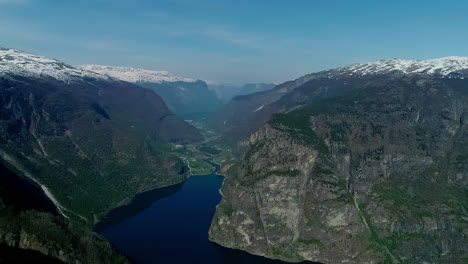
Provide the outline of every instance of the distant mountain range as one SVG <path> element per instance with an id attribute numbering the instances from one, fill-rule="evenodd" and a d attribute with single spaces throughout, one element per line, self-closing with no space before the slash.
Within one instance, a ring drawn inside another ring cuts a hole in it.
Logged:
<path id="1" fill-rule="evenodd" d="M 154 91 L 161 96 L 171 110 L 179 115 L 184 115 L 207 113 L 213 112 L 220 108 L 222 104 L 215 93 L 210 89 L 204 81 L 182 77 L 174 76 L 165 71 L 156 71 L 126 67 L 120 67 L 96 65 L 80 65 L 79 68 L 90 71 L 121 80 L 133 83 L 142 87 L 150 89 Z"/>
<path id="2" fill-rule="evenodd" d="M 97 73 L 113 78 L 137 84 L 142 87 L 154 90 L 157 94 L 161 96 L 171 110 L 180 115 L 186 117 L 195 116 L 195 114 L 207 114 L 212 113 L 219 109 L 225 103 L 235 96 L 255 93 L 271 89 L 276 84 L 268 83 L 251 83 L 240 86 L 217 84 L 211 84 L 207 85 L 205 81 L 171 75 L 168 71 L 157 71 L 126 67 L 121 67 L 98 65 L 79 65 L 78 68 Z"/>
<path id="3" fill-rule="evenodd" d="M 321 98 L 344 94 L 353 90 L 360 89 L 373 85 L 381 84 L 399 77 L 409 75 L 416 75 L 450 79 L 465 79 L 468 74 L 468 58 L 462 57 L 447 57 L 433 60 L 404 60 L 400 59 L 384 60 L 362 64 L 355 64 L 350 66 L 313 73 L 303 76 L 295 80 L 283 83 L 270 90 L 248 95 L 235 97 L 218 111 L 209 121 L 212 127 L 225 134 L 240 138 L 244 137 L 269 120 L 272 114 L 287 112 Z"/>

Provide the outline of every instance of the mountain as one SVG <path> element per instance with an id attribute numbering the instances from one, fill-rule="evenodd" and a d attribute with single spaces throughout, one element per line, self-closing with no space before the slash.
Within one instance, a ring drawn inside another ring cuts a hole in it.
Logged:
<path id="1" fill-rule="evenodd" d="M 204 140 L 196 128 L 175 116 L 166 106 L 163 100 L 153 92 L 130 83 L 121 81 L 102 75 L 70 66 L 62 62 L 12 49 L 0 49 L 0 159 L 21 175 L 37 183 L 51 199 L 65 217 L 79 219 L 89 224 L 94 223 L 110 209 L 126 202 L 137 193 L 183 181 L 187 174 L 187 166 L 177 157 L 164 151 L 168 143 L 184 144 Z"/>
<path id="2" fill-rule="evenodd" d="M 162 99 L 152 91 L 133 84 L 74 67 L 56 60 L 12 49 L 0 48 L 0 215 L 0 248 L 2 261 L 25 261 L 29 258 L 52 263 L 52 259 L 70 263 L 130 263 L 127 259 L 119 253 L 104 239 L 88 229 L 113 208 L 129 202 L 134 195 L 152 189 L 182 182 L 189 174 L 188 167 L 181 159 L 167 152 L 169 144 L 186 144 L 200 141 L 204 139 L 196 128 L 175 116 L 167 107 Z M 1 250 L 9 250 L 7 254 Z"/>
<path id="3" fill-rule="evenodd" d="M 228 136 L 241 139 L 254 131 L 271 118 L 272 114 L 288 112 L 295 108 L 308 104 L 315 100 L 345 94 L 351 91 L 364 88 L 378 83 L 382 84 L 404 75 L 414 75 L 431 76 L 436 78 L 461 79 L 466 78 L 468 65 L 468 58 L 460 57 L 448 57 L 438 59 L 417 61 L 396 59 L 392 60 L 384 60 L 363 64 L 355 64 L 350 66 L 309 74 L 292 81 L 285 82 L 270 90 L 249 95 L 235 97 L 208 120 L 209 125 L 213 128 Z"/>
<path id="4" fill-rule="evenodd" d="M 204 81 L 174 76 L 165 71 L 155 71 L 125 67 L 119 67 L 96 65 L 80 65 L 79 68 L 108 76 L 114 78 L 136 84 L 141 87 L 151 89 L 161 96 L 170 109 L 178 115 L 182 115 L 213 112 L 221 106 L 221 103 L 214 92 L 210 90 Z"/>
<path id="5" fill-rule="evenodd" d="M 241 86 L 229 85 L 209 84 L 210 89 L 214 90 L 218 96 L 222 101 L 229 101 L 234 97 L 240 95 L 245 95 L 259 92 L 264 91 L 271 89 L 276 85 L 272 83 L 251 83 Z"/>
<path id="6" fill-rule="evenodd" d="M 450 57 L 436 60 L 422 61 L 391 60 L 350 66 L 305 76 L 294 81 L 303 82 L 269 105 L 269 113 L 280 112 L 258 128 L 242 142 L 242 160 L 232 167 L 221 190 L 223 197 L 217 208 L 209 233 L 211 240 L 224 246 L 244 250 L 254 254 L 290 261 L 309 260 L 330 263 L 466 263 L 468 256 L 465 246 L 468 242 L 468 102 L 467 59 Z"/>
<path id="7" fill-rule="evenodd" d="M 238 140 L 243 138 L 253 131 L 270 118 L 271 114 L 263 114 L 264 112 L 263 108 L 276 101 L 284 95 L 295 88 L 303 84 L 303 79 L 297 79 L 299 80 L 286 82 L 276 86 L 272 89 L 251 94 L 236 96 L 207 120 L 209 126 L 228 137 Z"/>
<path id="8" fill-rule="evenodd" d="M 341 75 L 355 75 L 359 76 L 383 74 L 393 73 L 408 74 L 415 73 L 431 75 L 435 77 L 452 78 L 457 78 L 464 79 L 468 68 L 468 57 L 460 57 L 452 56 L 437 59 L 427 60 L 409 60 L 397 59 L 383 60 L 362 64 L 355 64 L 347 67 L 339 68 L 332 72 L 329 71 L 330 77 Z"/>

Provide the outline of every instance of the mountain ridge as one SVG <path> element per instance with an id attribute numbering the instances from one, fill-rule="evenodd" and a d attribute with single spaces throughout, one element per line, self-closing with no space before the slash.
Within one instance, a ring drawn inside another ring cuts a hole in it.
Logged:
<path id="1" fill-rule="evenodd" d="M 125 81 L 133 83 L 144 82 L 151 83 L 174 82 L 196 82 L 197 80 L 190 78 L 175 76 L 166 71 L 147 70 L 147 69 L 138 68 L 122 66 L 111 66 L 91 64 L 85 64 L 83 65 L 77 65 L 78 68 L 89 71 L 98 73 Z"/>
<path id="2" fill-rule="evenodd" d="M 366 63 L 359 63 L 326 71 L 321 72 L 330 72 L 335 71 L 341 74 L 355 74 L 363 76 L 370 74 L 384 74 L 392 72 L 399 72 L 403 74 L 424 74 L 433 75 L 438 77 L 455 78 L 459 77 L 464 78 L 467 73 L 468 65 L 468 57 L 453 56 L 424 60 L 391 59 L 378 60 Z"/>
<path id="3" fill-rule="evenodd" d="M 205 81 L 182 77 L 174 76 L 166 71 L 157 71 L 128 67 L 120 67 L 97 65 L 80 65 L 79 68 L 95 72 L 111 78 L 132 83 L 141 87 L 152 90 L 162 97 L 165 102 L 172 111 L 179 115 L 195 115 L 199 114 L 204 115 L 212 112 L 218 109 L 222 105 L 214 92 L 207 85 Z"/>
<path id="4" fill-rule="evenodd" d="M 233 136 L 240 140 L 269 120 L 272 114 L 287 112 L 301 105 L 305 105 L 318 98 L 338 95 L 342 95 L 356 89 L 362 89 L 373 83 L 383 83 L 409 75 L 417 75 L 423 78 L 431 78 L 449 80 L 464 80 L 468 75 L 468 57 L 445 57 L 440 59 L 422 60 L 381 60 L 363 64 L 356 64 L 307 74 L 295 79 L 276 86 L 270 90 L 254 94 L 235 97 L 208 120 L 209 125 L 214 129 L 226 135 Z"/>
<path id="5" fill-rule="evenodd" d="M 61 61 L 15 49 L 5 48 L 0 48 L 0 76 L 6 76 L 10 74 L 18 75 L 26 77 L 50 77 L 60 81 L 67 82 L 83 80 L 83 78 L 87 78 L 105 80 L 110 80 L 107 76 L 102 75 L 89 71 L 76 68 Z"/>

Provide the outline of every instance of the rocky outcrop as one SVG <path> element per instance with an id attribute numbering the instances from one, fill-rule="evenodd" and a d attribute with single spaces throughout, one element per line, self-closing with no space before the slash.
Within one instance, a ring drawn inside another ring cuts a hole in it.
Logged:
<path id="1" fill-rule="evenodd" d="M 468 186 L 468 128 L 462 120 L 468 111 L 467 83 L 460 80 L 449 82 L 421 76 L 404 76 L 382 86 L 370 87 L 347 96 L 327 99 L 286 114 L 277 115 L 243 142 L 245 150 L 238 171 L 227 178 L 222 190 L 223 198 L 218 207 L 210 229 L 210 239 L 224 246 L 244 250 L 254 254 L 290 261 L 310 260 L 325 263 L 464 263 L 468 258 L 464 245 L 468 242 L 467 202 Z"/>
<path id="2" fill-rule="evenodd" d="M 223 189 L 223 199 L 218 208 L 210 230 L 210 239 L 227 247 L 242 249 L 254 254 L 285 260 L 318 260 L 332 263 L 339 254 L 343 259 L 350 258 L 360 251 L 359 261 L 365 264 L 365 260 L 372 259 L 375 253 L 368 250 L 370 233 L 366 228 L 353 204 L 348 201 L 349 193 L 338 179 L 329 179 L 323 180 L 314 175 L 314 170 L 330 170 L 320 167 L 321 159 L 319 151 L 294 140 L 290 135 L 267 124 L 251 136 L 247 142 L 248 149 L 238 176 L 234 181 Z M 325 245 L 335 247 L 333 251 L 324 250 Z M 362 243 L 352 243 L 352 238 L 362 240 Z"/>

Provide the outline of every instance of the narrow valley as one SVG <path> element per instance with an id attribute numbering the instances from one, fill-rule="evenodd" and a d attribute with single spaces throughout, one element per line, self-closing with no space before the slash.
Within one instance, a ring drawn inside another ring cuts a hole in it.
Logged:
<path id="1" fill-rule="evenodd" d="M 323 1 L 171 0 L 161 1 L 91 0 L 69 1 L 43 0 L 0 0 L 0 264 L 56 263 L 71 264 L 468 264 L 468 45 L 468 2 L 457 0 L 433 1 Z"/>

